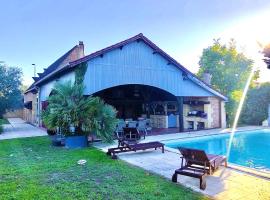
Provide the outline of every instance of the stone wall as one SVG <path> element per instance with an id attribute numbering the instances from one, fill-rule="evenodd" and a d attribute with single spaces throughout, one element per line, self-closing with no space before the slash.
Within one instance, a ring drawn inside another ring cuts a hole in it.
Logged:
<path id="1" fill-rule="evenodd" d="M 23 120 L 24 120 L 31 123 L 33 122 L 32 110 L 24 108 L 23 113 Z"/>
<path id="2" fill-rule="evenodd" d="M 37 103 L 37 94 L 29 92 L 30 93 L 24 94 L 24 103 L 29 102 L 33 103 L 32 104 L 32 109 L 30 109 L 24 108 L 22 113 L 23 113 L 22 119 L 23 118 L 26 122 L 28 122 L 32 124 L 36 124 L 37 122 L 35 121 L 37 121 L 36 117 Z"/>
<path id="3" fill-rule="evenodd" d="M 2 116 L 5 118 L 23 118 L 23 109 L 18 109 L 16 110 L 8 111 Z"/>

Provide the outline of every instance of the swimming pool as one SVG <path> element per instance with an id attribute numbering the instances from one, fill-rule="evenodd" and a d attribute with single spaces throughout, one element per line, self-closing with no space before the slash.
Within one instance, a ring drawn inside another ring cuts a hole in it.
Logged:
<path id="1" fill-rule="evenodd" d="M 230 154 L 229 158 L 229 162 L 235 164 L 262 170 L 270 171 L 270 130 L 266 129 L 261 130 L 247 131 L 236 132 L 233 140 Z M 193 138 L 183 139 L 165 142 L 166 146 L 171 148 L 184 147 L 199 149 L 205 150 L 207 153 L 211 154 L 226 155 L 230 136 L 230 134 L 218 134 L 220 135 L 205 136 Z"/>

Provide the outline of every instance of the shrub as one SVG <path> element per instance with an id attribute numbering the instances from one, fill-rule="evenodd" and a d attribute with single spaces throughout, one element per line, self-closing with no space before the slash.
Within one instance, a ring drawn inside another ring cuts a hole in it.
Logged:
<path id="1" fill-rule="evenodd" d="M 94 133 L 94 134 L 107 142 L 111 142 L 113 139 L 113 133 L 117 122 L 116 115 L 116 111 L 111 105 L 105 104 L 103 100 L 98 97 L 87 97 L 83 95 L 84 88 L 82 84 L 73 84 L 69 81 L 64 83 L 57 83 L 54 88 L 53 93 L 48 99 L 48 106 L 46 110 L 42 113 L 42 118 L 44 123 L 48 129 L 54 130 L 59 127 L 62 134 L 66 136 L 77 135 L 87 135 L 90 133 Z"/>
<path id="2" fill-rule="evenodd" d="M 268 107 L 270 103 L 270 83 L 264 83 L 257 87 L 250 89 L 250 90 L 247 95 L 246 101 L 244 105 L 240 119 L 240 123 L 242 124 L 253 125 L 261 125 L 263 120 L 267 119 L 268 115 Z"/>

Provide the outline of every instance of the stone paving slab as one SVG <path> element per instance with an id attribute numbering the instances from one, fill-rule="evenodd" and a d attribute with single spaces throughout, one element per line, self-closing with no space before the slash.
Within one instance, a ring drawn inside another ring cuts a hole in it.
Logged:
<path id="1" fill-rule="evenodd" d="M 13 125 L 20 124 L 26 123 L 25 122 L 23 119 L 19 118 L 8 118 L 9 123 Z"/>
<path id="2" fill-rule="evenodd" d="M 46 131 L 43 130 L 25 122 L 25 121 L 19 118 L 8 118 L 8 120 L 10 124 L 7 124 L 3 125 L 3 132 L 4 133 L 0 134 L 0 140 L 9 139 L 19 138 L 28 137 L 45 136 L 47 135 Z"/>

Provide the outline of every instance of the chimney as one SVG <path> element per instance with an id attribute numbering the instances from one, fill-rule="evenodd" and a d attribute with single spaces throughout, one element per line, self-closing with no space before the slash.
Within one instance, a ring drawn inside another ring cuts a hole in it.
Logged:
<path id="1" fill-rule="evenodd" d="M 85 53 L 84 55 L 84 46 L 83 41 L 79 41 L 79 43 L 78 48 L 79 46 L 78 51 L 78 59 L 84 57 Z"/>
<path id="2" fill-rule="evenodd" d="M 206 84 L 211 85 L 211 83 L 212 75 L 210 73 L 206 72 L 204 72 L 202 76 L 202 79 Z"/>

